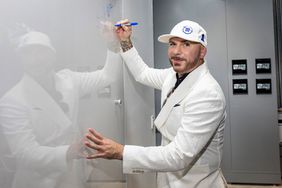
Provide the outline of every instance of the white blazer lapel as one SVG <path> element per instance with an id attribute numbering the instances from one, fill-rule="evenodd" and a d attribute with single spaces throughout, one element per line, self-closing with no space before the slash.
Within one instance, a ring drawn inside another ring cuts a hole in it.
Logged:
<path id="1" fill-rule="evenodd" d="M 27 75 L 25 75 L 23 79 L 24 88 L 26 91 L 27 96 L 26 96 L 28 100 L 33 106 L 33 108 L 37 108 L 42 110 L 48 117 L 52 118 L 53 121 L 58 123 L 59 125 L 63 125 L 67 127 L 66 125 L 71 125 L 71 121 L 70 120 L 60 107 L 48 93 L 35 81 Z"/>
<path id="2" fill-rule="evenodd" d="M 154 122 L 155 126 L 159 128 L 163 126 L 169 115 L 175 104 L 179 103 L 180 101 L 186 97 L 199 78 L 208 71 L 207 66 L 204 64 L 203 64 L 189 74 L 182 82 L 177 88 L 171 95 L 167 100 L 165 104 L 162 108 L 160 112 L 156 118 Z"/>
<path id="3" fill-rule="evenodd" d="M 162 95 L 161 100 L 161 105 L 163 106 L 165 100 L 167 100 L 167 97 L 169 93 L 170 93 L 172 89 L 175 85 L 177 79 L 176 78 L 176 74 L 174 71 L 173 74 L 170 75 L 167 82 L 163 83 L 165 84 L 163 87 L 161 95 Z"/>

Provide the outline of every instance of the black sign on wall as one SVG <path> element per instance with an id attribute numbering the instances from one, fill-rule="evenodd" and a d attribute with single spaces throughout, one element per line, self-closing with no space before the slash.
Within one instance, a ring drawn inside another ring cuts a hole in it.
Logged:
<path id="1" fill-rule="evenodd" d="M 235 60 L 232 60 L 232 74 L 234 75 L 243 74 L 247 74 L 247 60 L 245 59 L 239 59 Z"/>
<path id="2" fill-rule="evenodd" d="M 257 59 L 255 60 L 256 66 L 256 73 L 259 74 L 266 74 L 271 73 L 271 59 L 269 58 L 260 58 L 262 59 Z"/>
<path id="3" fill-rule="evenodd" d="M 271 79 L 256 79 L 256 93 L 259 94 L 271 94 L 272 92 Z"/>
<path id="4" fill-rule="evenodd" d="M 233 79 L 233 94 L 248 94 L 248 80 L 246 79 Z"/>

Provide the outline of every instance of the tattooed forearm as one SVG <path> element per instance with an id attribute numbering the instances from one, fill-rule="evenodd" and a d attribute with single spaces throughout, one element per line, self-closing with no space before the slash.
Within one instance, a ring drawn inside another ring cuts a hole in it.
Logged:
<path id="1" fill-rule="evenodd" d="M 123 52 L 125 52 L 129 50 L 133 47 L 132 43 L 130 39 L 123 41 L 120 42 L 121 46 Z"/>

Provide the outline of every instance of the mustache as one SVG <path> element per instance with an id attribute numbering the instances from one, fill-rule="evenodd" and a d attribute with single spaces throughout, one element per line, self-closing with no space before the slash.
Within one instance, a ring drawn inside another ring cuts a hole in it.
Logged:
<path id="1" fill-rule="evenodd" d="M 170 60 L 183 61 L 187 59 L 183 58 L 182 58 L 178 56 L 174 56 L 170 57 Z"/>

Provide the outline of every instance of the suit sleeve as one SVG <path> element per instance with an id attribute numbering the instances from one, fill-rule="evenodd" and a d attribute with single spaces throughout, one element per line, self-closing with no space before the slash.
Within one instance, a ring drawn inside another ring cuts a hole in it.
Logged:
<path id="1" fill-rule="evenodd" d="M 201 154 L 205 148 L 209 143 L 218 127 L 225 118 L 225 103 L 221 96 L 214 92 L 201 93 L 201 98 L 196 92 L 186 104 L 185 103 L 183 116 L 181 120 L 181 125 L 177 132 L 176 136 L 174 138 L 168 145 L 164 146 L 143 147 L 130 145 L 125 145 L 123 156 L 123 167 L 124 173 L 157 172 L 155 171 L 162 172 L 177 171 L 185 168 L 192 164 Z"/>
<path id="2" fill-rule="evenodd" d="M 141 83 L 154 88 L 157 89 L 161 89 L 165 80 L 168 75 L 172 70 L 172 68 L 166 69 L 157 69 L 151 68 L 147 66 L 139 55 L 136 49 L 133 46 L 133 48 L 124 53 L 120 53 L 125 63 L 129 69 L 135 80 Z"/>
<path id="3" fill-rule="evenodd" d="M 104 67 L 102 69 L 93 71 L 94 72 L 77 72 L 71 71 L 67 69 L 64 70 L 59 72 L 60 77 L 61 76 L 70 76 L 79 89 L 79 96 L 83 96 L 89 94 L 95 90 L 98 90 L 109 85 L 114 82 L 119 74 L 121 74 L 121 59 L 120 55 L 109 50 L 108 49 Z"/>

